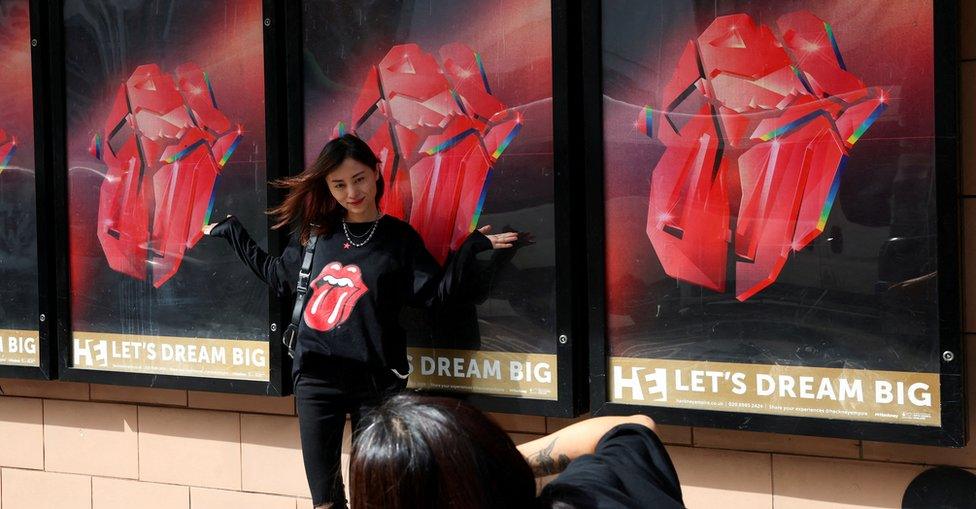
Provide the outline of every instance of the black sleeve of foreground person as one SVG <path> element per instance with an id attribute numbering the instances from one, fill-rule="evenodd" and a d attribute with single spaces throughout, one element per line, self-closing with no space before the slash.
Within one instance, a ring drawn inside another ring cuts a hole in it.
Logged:
<path id="1" fill-rule="evenodd" d="M 271 256 L 257 245 L 237 218 L 231 216 L 217 224 L 211 231 L 210 236 L 225 238 L 232 247 L 237 255 L 252 271 L 256 275 L 273 289 L 279 297 L 286 297 L 293 293 L 297 284 L 297 274 L 301 261 L 302 249 L 294 235 L 281 256 Z"/>
<path id="2" fill-rule="evenodd" d="M 442 268 L 426 248 L 420 235 L 411 228 L 409 232 L 408 246 L 412 275 L 410 302 L 415 305 L 428 307 L 456 301 L 463 293 L 464 286 L 473 283 L 472 275 L 478 270 L 476 257 L 477 253 L 492 249 L 492 243 L 485 235 L 476 230 L 471 232 L 456 252 L 451 252 Z"/>
<path id="3" fill-rule="evenodd" d="M 644 426 L 636 424 L 625 424 L 613 428 L 599 442 L 594 453 L 577 458 L 568 466 L 566 470 L 544 488 L 540 497 L 541 507 L 608 508 L 683 508 L 681 490 L 676 471 L 662 443 L 653 431 Z"/>

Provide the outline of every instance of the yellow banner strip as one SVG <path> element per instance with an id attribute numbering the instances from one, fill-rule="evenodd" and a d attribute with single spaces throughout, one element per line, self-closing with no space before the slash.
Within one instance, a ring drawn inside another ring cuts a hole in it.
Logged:
<path id="1" fill-rule="evenodd" d="M 408 387 L 455 391 L 476 394 L 484 394 L 529 399 L 558 400 L 556 355 L 489 351 L 422 348 L 408 348 L 408 358 L 411 368 Z"/>
<path id="2" fill-rule="evenodd" d="M 40 363 L 38 331 L 34 330 L 0 329 L 0 365 L 23 366 L 27 366 L 38 367 Z"/>
<path id="3" fill-rule="evenodd" d="M 131 335 L 74 331 L 73 336 L 72 363 L 73 368 L 107 371 L 260 381 L 269 381 L 269 348 L 267 340 L 242 340 Z"/>
<path id="4" fill-rule="evenodd" d="M 609 364 L 609 400 L 616 403 L 677 408 L 902 424 L 937 427 L 941 425 L 940 381 L 938 373 L 926 373 L 751 364 L 612 357 Z"/>

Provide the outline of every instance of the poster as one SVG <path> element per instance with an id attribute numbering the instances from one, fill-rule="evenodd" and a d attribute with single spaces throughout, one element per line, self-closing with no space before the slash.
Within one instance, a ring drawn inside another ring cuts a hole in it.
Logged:
<path id="1" fill-rule="evenodd" d="M 470 282 L 471 301 L 436 310 L 407 310 L 400 322 L 407 327 L 411 386 L 515 398 L 557 400 L 556 343 L 556 277 L 553 134 L 552 6 L 548 0 L 370 2 L 306 0 L 303 5 L 305 160 L 311 162 L 325 143 L 341 133 L 354 132 L 367 140 L 380 158 L 386 188 L 381 211 L 407 221 L 419 232 L 434 257 L 443 262 L 472 229 L 491 224 L 497 231 L 512 230 L 527 233 L 518 249 L 481 254 L 481 280 Z"/>
<path id="2" fill-rule="evenodd" d="M 268 291 L 222 239 L 202 237 L 201 226 L 230 214 L 237 215 L 258 244 L 267 251 L 264 56 L 262 2 L 258 0 L 66 1 L 64 5 L 68 215 L 71 338 L 69 367 L 78 370 L 262 382 L 269 382 Z"/>
<path id="3" fill-rule="evenodd" d="M 0 366 L 40 367 L 40 352 L 38 324 L 39 312 L 34 146 L 33 106 L 29 6 L 27 0 L 14 0 L 0 3 L 0 25 L 3 35 L 0 39 L 0 116 Z"/>
<path id="4" fill-rule="evenodd" d="M 939 252 L 939 179 L 952 178 L 956 168 L 937 166 L 935 26 L 932 1 L 607 1 L 602 4 L 602 75 L 607 377 L 605 402 L 649 407 L 938 428 L 943 425 L 940 374 L 943 364 L 939 313 L 946 309 L 939 276 L 940 258 L 956 254 Z"/>

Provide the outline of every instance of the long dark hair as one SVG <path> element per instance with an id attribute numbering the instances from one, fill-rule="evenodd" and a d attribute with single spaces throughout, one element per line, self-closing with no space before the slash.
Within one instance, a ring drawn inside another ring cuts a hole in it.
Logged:
<path id="1" fill-rule="evenodd" d="M 283 178 L 272 182 L 273 186 L 287 190 L 287 195 L 281 204 L 266 211 L 275 219 L 273 230 L 292 225 L 299 234 L 301 243 L 305 244 L 313 231 L 318 235 L 325 235 L 334 231 L 342 217 L 344 209 L 334 198 L 329 190 L 327 176 L 347 159 L 352 159 L 369 167 L 376 171 L 379 160 L 367 143 L 353 134 L 345 134 L 326 143 L 313 164 L 309 166 L 299 175 Z M 381 174 L 376 183 L 377 189 L 375 200 L 378 207 L 385 188 Z"/>
<path id="2" fill-rule="evenodd" d="M 459 400 L 403 394 L 392 398 L 363 418 L 354 440 L 350 464 L 350 492 L 353 509 L 488 508 L 518 509 L 535 506 L 535 482 L 531 469 L 506 433 L 478 410 Z"/>

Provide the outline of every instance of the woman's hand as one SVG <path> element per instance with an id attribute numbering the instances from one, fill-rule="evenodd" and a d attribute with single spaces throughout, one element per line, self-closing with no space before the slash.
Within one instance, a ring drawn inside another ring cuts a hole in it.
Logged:
<path id="1" fill-rule="evenodd" d="M 223 220 L 213 223 L 207 224 L 202 227 L 202 231 L 205 235 L 209 236 L 214 228 L 215 227 L 232 216 L 228 214 Z"/>
<path id="2" fill-rule="evenodd" d="M 489 234 L 492 228 L 489 224 L 478 229 L 478 231 L 486 236 L 491 241 L 493 249 L 500 249 L 511 248 L 518 239 L 519 236 L 518 232 L 506 232 L 498 234 Z"/>

